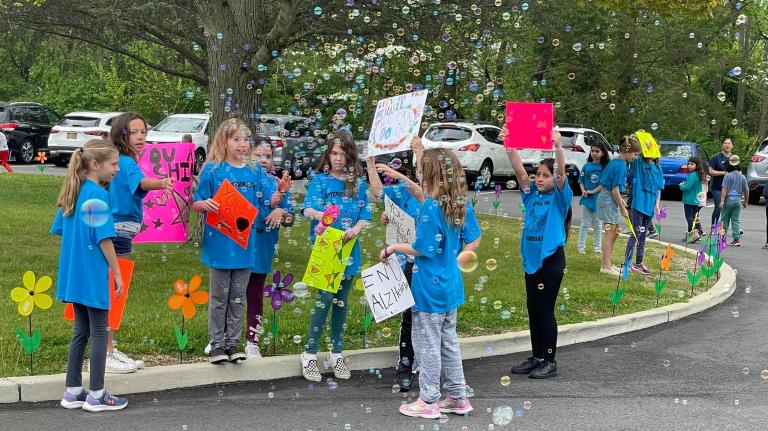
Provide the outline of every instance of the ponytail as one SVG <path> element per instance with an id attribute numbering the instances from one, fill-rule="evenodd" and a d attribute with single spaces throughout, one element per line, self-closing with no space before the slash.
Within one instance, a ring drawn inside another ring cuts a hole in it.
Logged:
<path id="1" fill-rule="evenodd" d="M 64 216 L 69 216 L 73 214 L 81 186 L 90 170 L 90 164 L 93 160 L 100 164 L 118 153 L 117 149 L 112 145 L 101 139 L 94 139 L 87 142 L 84 147 L 77 150 L 72 154 L 67 172 L 57 202 L 57 207 L 61 207 Z"/>

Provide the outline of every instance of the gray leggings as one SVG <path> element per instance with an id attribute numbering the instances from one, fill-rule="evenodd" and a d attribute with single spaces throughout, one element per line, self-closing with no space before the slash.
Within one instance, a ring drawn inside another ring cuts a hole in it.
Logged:
<path id="1" fill-rule="evenodd" d="M 90 337 L 90 376 L 89 385 L 91 391 L 97 391 L 104 388 L 104 379 L 107 348 L 107 336 L 108 310 L 98 309 L 73 302 L 75 318 L 73 332 L 68 351 L 66 382 L 66 387 L 82 387 L 82 366 L 86 345 Z"/>

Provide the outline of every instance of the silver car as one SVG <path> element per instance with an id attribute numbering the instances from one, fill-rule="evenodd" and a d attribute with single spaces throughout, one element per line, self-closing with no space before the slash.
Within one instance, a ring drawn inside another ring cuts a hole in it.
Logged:
<path id="1" fill-rule="evenodd" d="M 750 191 L 749 200 L 749 204 L 760 204 L 760 199 L 764 194 L 763 187 L 768 177 L 768 138 L 766 138 L 758 147 L 748 166 L 747 176 L 747 180 Z"/>

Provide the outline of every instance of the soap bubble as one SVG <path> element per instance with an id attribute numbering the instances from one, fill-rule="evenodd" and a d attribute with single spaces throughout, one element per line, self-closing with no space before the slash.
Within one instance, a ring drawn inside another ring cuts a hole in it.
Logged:
<path id="1" fill-rule="evenodd" d="M 391 336 L 392 332 L 390 328 L 389 327 L 385 327 L 381 329 L 381 335 L 386 338 L 388 338 Z"/>
<path id="2" fill-rule="evenodd" d="M 760 373 L 762 379 L 767 380 L 768 380 L 768 369 L 764 369 L 763 371 L 762 369 L 761 375 Z"/>
<path id="3" fill-rule="evenodd" d="M 296 282 L 293 286 L 293 292 L 295 297 L 299 298 L 303 298 L 308 297 L 310 293 L 308 287 L 305 283 L 301 282 Z"/>
<path id="4" fill-rule="evenodd" d="M 540 290 L 543 290 L 545 286 L 544 285 L 543 283 L 539 283 L 537 287 L 539 291 Z"/>
<path id="5" fill-rule="evenodd" d="M 493 308 L 497 310 L 500 310 L 502 307 L 502 302 L 498 300 L 497 300 L 493 302 Z"/>
<path id="6" fill-rule="evenodd" d="M 391 168 L 396 170 L 400 168 L 402 165 L 402 160 L 398 158 L 393 158 L 390 162 L 390 166 Z"/>
<path id="7" fill-rule="evenodd" d="M 723 102 L 726 100 L 726 96 L 725 92 L 721 91 L 717 94 L 717 99 L 722 102 Z"/>
<path id="8" fill-rule="evenodd" d="M 665 367 L 669 367 L 671 364 L 670 360 L 666 360 L 666 359 L 662 361 L 662 365 Z"/>
<path id="9" fill-rule="evenodd" d="M 505 375 L 500 378 L 500 382 L 502 386 L 509 386 L 510 382 L 511 384 L 511 380 L 510 377 L 507 375 Z"/>
<path id="10" fill-rule="evenodd" d="M 471 251 L 462 251 L 457 258 L 459 269 L 463 272 L 467 273 L 475 271 L 478 265 L 478 258 L 475 252 Z"/>
<path id="11" fill-rule="evenodd" d="M 511 318 L 511 312 L 508 310 L 502 310 L 500 314 L 500 318 L 503 320 L 507 320 Z"/>
<path id="12" fill-rule="evenodd" d="M 510 180 L 506 182 L 506 187 L 511 190 L 517 187 L 517 182 L 514 180 Z"/>
<path id="13" fill-rule="evenodd" d="M 731 71 L 731 73 L 735 76 L 740 76 L 742 72 L 742 68 L 739 66 L 735 66 Z"/>
<path id="14" fill-rule="evenodd" d="M 111 214 L 111 211 L 108 204 L 102 200 L 94 198 L 86 200 L 80 207 L 81 219 L 86 225 L 93 227 L 98 227 L 104 225 L 108 220 Z"/>
<path id="15" fill-rule="evenodd" d="M 299 345 L 302 341 L 302 337 L 299 335 L 295 335 L 293 338 L 294 345 L 295 344 Z"/>
<path id="16" fill-rule="evenodd" d="M 512 408 L 508 406 L 499 406 L 494 409 L 493 414 L 493 423 L 497 425 L 507 425 L 512 422 L 514 412 Z"/>
<path id="17" fill-rule="evenodd" d="M 497 267 L 497 263 L 496 259 L 491 258 L 486 261 L 486 268 L 490 271 L 494 271 Z"/>
<path id="18" fill-rule="evenodd" d="M 529 410 L 532 406 L 532 405 L 531 401 L 527 400 L 526 399 L 523 403 L 523 407 L 525 410 Z"/>
<path id="19" fill-rule="evenodd" d="M 575 43 L 572 47 L 573 50 L 577 52 L 581 51 L 582 49 L 582 44 L 580 43 Z"/>

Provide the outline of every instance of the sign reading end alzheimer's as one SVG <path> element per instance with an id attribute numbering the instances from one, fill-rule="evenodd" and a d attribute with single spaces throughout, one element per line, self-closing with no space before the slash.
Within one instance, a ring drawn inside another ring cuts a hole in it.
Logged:
<path id="1" fill-rule="evenodd" d="M 385 263 L 380 263 L 362 271 L 361 276 L 368 305 L 372 311 L 375 321 L 379 323 L 388 318 L 401 313 L 415 304 L 410 287 L 396 257 L 392 254 Z"/>
<path id="2" fill-rule="evenodd" d="M 411 140 L 418 135 L 427 96 L 427 90 L 423 90 L 383 99 L 378 101 L 369 137 L 367 155 L 370 157 L 404 151 L 410 148 Z"/>

